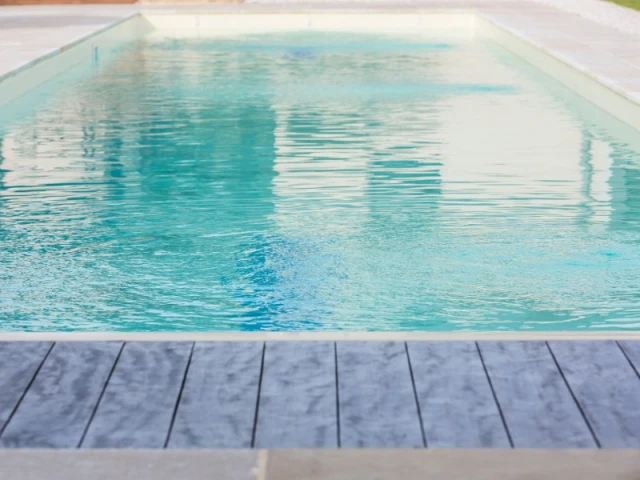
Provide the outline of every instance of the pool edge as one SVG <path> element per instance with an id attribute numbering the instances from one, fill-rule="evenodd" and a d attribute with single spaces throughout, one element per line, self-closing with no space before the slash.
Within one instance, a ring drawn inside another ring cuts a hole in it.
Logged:
<path id="1" fill-rule="evenodd" d="M 255 342 L 262 341 L 477 341 L 488 340 L 492 341 L 573 340 L 640 340 L 640 331 L 600 331 L 596 332 L 544 331 L 529 332 L 507 331 L 494 331 L 476 332 L 470 331 L 448 332 L 428 332 L 418 331 L 396 332 L 360 332 L 351 332 L 0 332 L 0 342 L 17 341 L 138 341 L 202 341 L 211 342 L 224 341 L 228 342 L 251 341 Z"/>

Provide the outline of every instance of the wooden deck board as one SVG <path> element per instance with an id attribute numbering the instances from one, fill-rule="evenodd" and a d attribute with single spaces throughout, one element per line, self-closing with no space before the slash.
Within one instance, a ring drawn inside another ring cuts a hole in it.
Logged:
<path id="1" fill-rule="evenodd" d="M 264 368 L 258 410 L 255 441 L 256 448 L 321 447 L 337 447 L 337 418 L 334 344 L 330 342 L 267 342 L 264 361 Z"/>
<path id="2" fill-rule="evenodd" d="M 561 341 L 548 342 L 570 386 L 597 438 L 603 448 L 628 447 L 640 447 L 640 409 L 637 404 L 640 399 L 640 380 L 615 341 Z"/>
<path id="3" fill-rule="evenodd" d="M 476 448 L 483 447 L 510 447 L 509 440 L 486 375 L 475 342 L 408 342 L 408 347 L 427 445 L 431 447 L 443 448 L 456 447 Z"/>
<path id="4" fill-rule="evenodd" d="M 88 430 L 82 446 L 89 448 L 161 448 L 165 446 L 178 397 L 181 390 L 186 368 L 193 344 L 185 342 L 136 342 L 126 344 Z"/>
<path id="5" fill-rule="evenodd" d="M 264 343 L 260 342 L 215 342 L 196 344 L 169 442 L 169 448 L 251 448 Z"/>
<path id="6" fill-rule="evenodd" d="M 562 448 L 595 447 L 596 443 L 579 409 L 561 375 L 545 342 L 519 342 L 479 342 L 479 346 L 499 403 L 503 413 L 515 447 L 538 448 Z"/>
<path id="7" fill-rule="evenodd" d="M 107 378 L 121 348 L 121 342 L 91 342 L 89 343 L 58 343 L 54 346 L 20 405 L 0 437 L 0 446 L 18 448 L 76 448 L 80 441 L 106 383 Z"/>
<path id="8" fill-rule="evenodd" d="M 7 423 L 0 436 L 0 447 L 65 448 L 87 448 L 200 448 L 355 447 L 423 447 L 425 438 L 428 447 L 509 447 L 509 433 L 514 447 L 561 447 L 596 448 L 596 437 L 603 447 L 640 447 L 640 341 L 544 341 L 471 342 L 383 342 L 377 341 L 281 342 L 127 342 L 82 342 L 42 343 L 0 343 L 0 422 Z"/>
<path id="9" fill-rule="evenodd" d="M 420 422 L 404 342 L 339 342 L 337 346 L 341 447 L 375 447 L 412 448 L 424 446 Z"/>
<path id="10" fill-rule="evenodd" d="M 52 342 L 28 342 L 26 343 L 0 343 L 0 432 L 2 430 L 21 399 L 52 346 Z"/>
<path id="11" fill-rule="evenodd" d="M 633 367 L 636 373 L 640 377 L 640 341 L 620 341 L 616 343 L 618 343 L 620 347 L 623 351 L 628 360 Z"/>

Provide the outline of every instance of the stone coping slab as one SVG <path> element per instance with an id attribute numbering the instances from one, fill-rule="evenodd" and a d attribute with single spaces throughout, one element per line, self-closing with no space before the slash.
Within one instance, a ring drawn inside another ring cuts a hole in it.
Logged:
<path id="1" fill-rule="evenodd" d="M 454 479 L 477 480 L 530 480 L 534 479 L 557 480 L 634 480 L 640 477 L 640 452 L 636 450 L 611 450 L 589 451 L 563 450 L 434 450 L 430 451 L 408 450 L 293 450 L 239 450 L 154 451 L 148 450 L 56 451 L 30 450 L 0 451 L 0 480 L 77 480 L 90 478 L 94 480 L 118 479 L 123 480 L 311 480 L 446 480 Z"/>
<path id="2" fill-rule="evenodd" d="M 431 341 L 474 341 L 479 340 L 506 341 L 589 340 L 640 340 L 640 332 L 635 331 L 475 331 L 435 332 L 414 331 L 396 332 L 336 331 L 318 332 L 0 332 L 0 342 L 38 341 L 43 342 L 53 341 L 64 342 L 115 341 L 141 342 L 150 341 L 221 341 L 226 342 L 265 341 Z"/>

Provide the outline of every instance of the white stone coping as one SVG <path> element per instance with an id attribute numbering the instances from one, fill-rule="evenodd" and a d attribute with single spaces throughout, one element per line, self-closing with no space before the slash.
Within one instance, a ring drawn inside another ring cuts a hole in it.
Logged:
<path id="1" fill-rule="evenodd" d="M 494 341 L 579 340 L 640 340 L 640 331 L 492 331 L 463 331 L 441 332 L 410 331 L 402 332 L 360 332 L 356 331 L 346 332 L 319 331 L 315 332 L 0 332 L 0 341 L 58 341 L 62 342 L 91 341 L 194 341 L 206 342 L 223 341 L 229 342 L 248 341 L 256 342 L 271 341 L 441 341 L 478 341 L 487 340 Z"/>
<path id="2" fill-rule="evenodd" d="M 640 471 L 640 455 L 637 449 L 598 450 L 594 449 L 552 449 L 321 449 L 239 450 L 87 450 L 35 450 L 8 449 L 0 451 L 0 479 L 39 479 L 60 480 L 101 479 L 138 480 L 260 480 L 360 480 L 367 479 L 388 480 L 461 479 L 469 480 L 564 479 L 594 480 L 615 479 L 637 479 Z"/>

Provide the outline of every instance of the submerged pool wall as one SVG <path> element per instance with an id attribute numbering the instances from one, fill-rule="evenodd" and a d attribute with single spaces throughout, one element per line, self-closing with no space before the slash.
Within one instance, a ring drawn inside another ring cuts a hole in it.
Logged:
<path id="1" fill-rule="evenodd" d="M 54 50 L 48 54 L 22 66 L 6 75 L 0 77 L 0 106 L 5 104 L 71 68 L 83 62 L 93 62 L 99 59 L 102 64 L 108 59 L 110 47 L 129 42 L 140 36 L 153 31 L 153 28 L 142 15 L 136 14 L 128 18 L 80 39 L 64 47 Z"/>
<path id="2" fill-rule="evenodd" d="M 542 45 L 538 45 L 531 39 L 527 39 L 524 35 L 479 14 L 476 18 L 475 28 L 478 33 L 494 40 L 510 50 L 526 61 L 563 84 L 571 90 L 636 129 L 640 131 L 640 105 L 627 97 L 623 90 L 612 84 L 605 84 L 606 80 L 590 73 L 588 68 L 573 64 L 572 65 L 553 55 Z"/>

